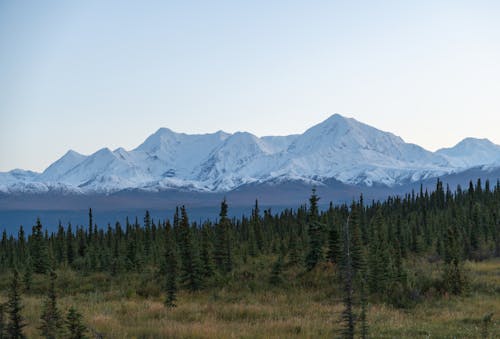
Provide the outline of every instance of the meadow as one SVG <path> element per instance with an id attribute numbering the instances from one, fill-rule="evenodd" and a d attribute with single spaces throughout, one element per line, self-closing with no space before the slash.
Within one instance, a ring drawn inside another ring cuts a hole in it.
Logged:
<path id="1" fill-rule="evenodd" d="M 334 265 L 324 264 L 306 273 L 289 268 L 283 271 L 283 286 L 273 287 L 268 284 L 269 270 L 261 270 L 254 276 L 248 274 L 250 266 L 268 267 L 265 257 L 243 266 L 227 278 L 223 288 L 215 287 L 196 292 L 181 291 L 178 295 L 177 306 L 173 308 L 165 307 L 162 288 L 152 280 L 145 284 L 144 275 L 132 274 L 125 276 L 113 277 L 105 273 L 80 274 L 70 270 L 59 270 L 57 283 L 58 303 L 59 309 L 64 312 L 73 305 L 82 313 L 89 337 L 99 334 L 106 338 L 323 338 L 339 337 L 341 326 L 341 313 L 344 308 L 340 293 L 335 287 L 336 271 Z M 374 338 L 482 338 L 486 332 L 488 338 L 497 338 L 500 332 L 500 259 L 492 259 L 481 262 L 466 262 L 465 266 L 469 280 L 468 291 L 462 296 L 443 295 L 429 289 L 412 307 L 399 308 L 374 300 L 369 300 L 368 307 L 369 337 Z M 35 275 L 31 291 L 22 294 L 23 312 L 27 325 L 25 332 L 28 338 L 40 337 L 40 317 L 47 281 L 44 275 Z M 439 277 L 440 263 L 430 263 L 417 260 L 411 264 L 419 267 L 415 271 L 431 279 Z M 7 275 L 2 277 L 2 299 L 6 301 Z M 492 313 L 491 321 L 485 321 L 485 316 Z"/>

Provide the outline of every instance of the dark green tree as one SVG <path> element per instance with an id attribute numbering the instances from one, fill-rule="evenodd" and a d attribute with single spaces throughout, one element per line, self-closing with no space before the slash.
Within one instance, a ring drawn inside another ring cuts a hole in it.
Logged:
<path id="1" fill-rule="evenodd" d="M 261 252 L 264 248 L 264 243 L 261 218 L 259 214 L 259 209 L 258 200 L 256 200 L 255 203 L 254 207 L 252 210 L 252 215 L 250 221 L 250 228 L 253 233 L 253 238 L 255 239 L 255 243 L 258 251 Z"/>
<path id="2" fill-rule="evenodd" d="M 361 279 L 360 288 L 360 293 L 361 311 L 360 315 L 361 329 L 361 338 L 365 339 L 368 338 L 368 331 L 367 310 L 367 298 L 366 283 L 364 278 Z"/>
<path id="3" fill-rule="evenodd" d="M 72 306 L 68 311 L 67 316 L 65 321 L 68 334 L 68 339 L 86 339 L 85 333 L 86 335 L 87 330 L 85 326 L 82 321 L 82 315 Z"/>
<path id="4" fill-rule="evenodd" d="M 8 338 L 18 339 L 25 338 L 23 331 L 23 329 L 26 325 L 23 317 L 21 314 L 23 307 L 21 303 L 21 296 L 20 294 L 21 288 L 19 280 L 19 274 L 16 268 L 13 272 L 13 274 L 9 289 L 7 305 L 7 311 L 9 319 L 9 322 L 7 326 L 6 333 Z"/>
<path id="5" fill-rule="evenodd" d="M 191 229 L 190 227 L 186 210 L 183 205 L 181 208 L 181 218 L 179 226 L 179 245 L 181 264 L 181 270 L 180 274 L 181 282 L 187 287 L 189 291 L 195 291 L 202 288 L 203 279 L 201 269 L 201 265 L 193 238 Z"/>
<path id="6" fill-rule="evenodd" d="M 288 247 L 288 251 L 289 263 L 292 265 L 298 265 L 301 260 L 298 241 L 298 238 L 295 231 L 291 229 L 290 234 L 289 243 Z"/>
<path id="7" fill-rule="evenodd" d="M 168 307 L 176 307 L 175 303 L 177 299 L 176 297 L 177 293 L 177 284 L 178 266 L 177 259 L 175 251 L 174 244 L 172 237 L 172 234 L 168 233 L 167 236 L 165 250 L 165 264 L 166 282 L 165 286 L 166 292 L 166 296 L 165 305 Z"/>
<path id="8" fill-rule="evenodd" d="M 32 233 L 30 244 L 31 244 L 30 254 L 33 261 L 33 271 L 36 273 L 42 274 L 46 273 L 50 265 L 49 255 L 46 241 L 45 241 L 43 232 L 42 231 L 42 225 L 39 218 L 37 218 L 36 224 L 33 228 Z"/>
<path id="9" fill-rule="evenodd" d="M 273 286 L 278 286 L 283 284 L 283 279 L 282 275 L 283 267 L 283 260 L 282 256 L 279 256 L 275 263 L 273 265 L 271 273 L 269 280 L 270 284 L 275 285 Z"/>
<path id="10" fill-rule="evenodd" d="M 33 266 L 31 256 L 28 256 L 26 262 L 25 271 L 24 269 L 23 279 L 24 289 L 25 291 L 29 291 L 31 290 L 32 280 L 33 270 Z"/>
<path id="11" fill-rule="evenodd" d="M 445 254 L 444 260 L 443 279 L 447 292 L 457 295 L 462 294 L 465 290 L 467 281 L 465 275 L 458 240 L 458 233 L 457 228 L 455 225 L 448 227 L 447 233 L 445 237 L 445 242 L 444 246 Z"/>
<path id="12" fill-rule="evenodd" d="M 44 337 L 53 339 L 55 338 L 59 338 L 62 332 L 63 326 L 63 320 L 60 312 L 57 306 L 57 297 L 55 289 L 56 276 L 55 272 L 51 271 L 50 274 L 50 280 L 49 287 L 46 299 L 44 302 L 41 317 L 41 325 L 39 328 L 41 332 Z"/>
<path id="13" fill-rule="evenodd" d="M 342 313 L 342 317 L 344 324 L 342 332 L 342 336 L 345 338 L 354 338 L 355 324 L 354 319 L 355 319 L 353 307 L 354 302 L 353 297 L 353 268 L 351 247 L 350 225 L 349 226 L 350 218 L 348 218 L 344 229 L 343 255 L 344 259 L 343 268 L 343 295 L 344 309 Z"/>
<path id="14" fill-rule="evenodd" d="M 354 273 L 364 270 L 366 265 L 364 256 L 363 251 L 363 241 L 362 243 L 360 224 L 358 207 L 354 202 L 351 207 L 351 212 L 349 218 L 350 251 L 352 267 Z"/>
<path id="15" fill-rule="evenodd" d="M 74 244 L 73 242 L 74 240 L 71 223 L 69 223 L 67 228 L 66 235 L 66 242 L 67 250 L 66 248 L 67 261 L 69 265 L 72 265 L 74 260 L 75 254 Z"/>
<path id="16" fill-rule="evenodd" d="M 374 218 L 372 228 L 373 232 L 369 247 L 368 270 L 368 281 L 371 293 L 385 295 L 387 294 L 390 281 L 390 274 L 389 269 L 390 265 L 389 246 L 386 238 L 383 217 L 380 210 L 378 210 Z"/>
<path id="17" fill-rule="evenodd" d="M 341 239 L 340 235 L 336 226 L 332 221 L 329 227 L 328 241 L 328 245 L 327 260 L 338 265 L 341 261 L 342 255 L 341 243 Z"/>
<path id="18" fill-rule="evenodd" d="M 230 238 L 230 221 L 227 216 L 228 206 L 226 200 L 224 199 L 221 204 L 221 209 L 219 214 L 220 218 L 219 222 L 215 225 L 215 241 L 214 256 L 215 262 L 217 267 L 220 272 L 225 274 L 231 272 L 233 267 Z"/>
<path id="19" fill-rule="evenodd" d="M 202 226 L 201 253 L 202 267 L 203 277 L 209 278 L 213 276 L 215 271 L 213 260 L 213 247 L 210 235 L 210 226 L 206 223 Z"/>
<path id="20" fill-rule="evenodd" d="M 307 270 L 312 270 L 323 258 L 323 234 L 322 234 L 324 227 L 322 223 L 320 223 L 318 213 L 318 204 L 319 198 L 316 194 L 316 190 L 312 189 L 312 194 L 309 200 L 310 202 L 308 225 L 309 246 L 309 250 L 307 254 L 305 262 Z"/>
<path id="21" fill-rule="evenodd" d="M 91 243 L 92 238 L 93 234 L 93 217 L 92 210 L 93 209 L 89 208 L 89 214 L 88 212 L 89 219 L 88 228 L 87 239 L 87 243 Z"/>

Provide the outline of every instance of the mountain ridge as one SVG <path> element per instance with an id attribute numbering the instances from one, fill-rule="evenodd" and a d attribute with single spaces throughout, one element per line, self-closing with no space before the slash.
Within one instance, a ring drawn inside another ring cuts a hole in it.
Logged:
<path id="1" fill-rule="evenodd" d="M 205 192 L 228 192 L 244 185 L 277 181 L 296 180 L 321 184 L 331 179 L 350 185 L 370 186 L 379 184 L 390 187 L 464 171 L 471 168 L 483 166 L 500 167 L 500 146 L 486 139 L 466 138 L 453 147 L 440 149 L 435 152 L 429 151 L 416 144 L 407 143 L 400 137 L 339 114 L 335 114 L 298 135 L 258 137 L 248 132 L 227 133 L 223 131 L 201 134 L 177 133 L 163 126 L 130 152 L 120 147 L 113 151 L 105 147 L 87 156 L 71 150 L 40 173 L 18 169 L 0 173 L 0 192 L 6 193 L 23 192 L 44 192 L 55 190 L 82 194 L 115 192 L 127 189 L 137 189 L 147 191 L 159 191 L 171 189 Z"/>

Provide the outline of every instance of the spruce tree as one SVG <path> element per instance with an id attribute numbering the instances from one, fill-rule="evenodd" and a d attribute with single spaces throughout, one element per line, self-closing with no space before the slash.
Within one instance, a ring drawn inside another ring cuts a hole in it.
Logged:
<path id="1" fill-rule="evenodd" d="M 301 261 L 297 236 L 295 231 L 291 229 L 290 234 L 288 249 L 289 264 L 292 265 L 296 265 Z"/>
<path id="2" fill-rule="evenodd" d="M 89 243 L 90 244 L 92 239 L 93 233 L 93 217 L 92 210 L 93 209 L 89 208 L 89 214 L 88 212 L 89 220 L 88 226 L 87 243 Z"/>
<path id="3" fill-rule="evenodd" d="M 264 248 L 264 241 L 262 231 L 262 226 L 261 219 L 259 213 L 259 209 L 258 200 L 256 200 L 255 203 L 253 210 L 252 208 L 252 213 L 250 221 L 251 227 L 250 227 L 253 232 L 257 249 L 261 253 Z"/>
<path id="4" fill-rule="evenodd" d="M 202 226 L 201 253 L 202 267 L 203 277 L 209 278 L 213 276 L 215 269 L 213 261 L 213 252 L 212 243 L 210 237 L 210 227 L 206 223 Z"/>
<path id="5" fill-rule="evenodd" d="M 66 251 L 67 249 L 65 245 L 64 228 L 59 220 L 57 235 L 56 236 L 54 247 L 55 245 L 55 257 L 58 264 L 62 264 L 66 262 L 67 258 Z"/>
<path id="6" fill-rule="evenodd" d="M 87 330 L 85 326 L 82 321 L 82 315 L 72 306 L 69 310 L 65 321 L 68 334 L 68 339 L 84 339 L 86 338 L 85 334 Z"/>
<path id="7" fill-rule="evenodd" d="M 281 285 L 283 282 L 282 272 L 283 270 L 283 259 L 281 254 L 273 265 L 271 273 L 269 280 L 270 284 L 277 286 Z"/>
<path id="8" fill-rule="evenodd" d="M 369 281 L 370 292 L 386 296 L 390 278 L 389 269 L 390 260 L 389 253 L 389 244 L 387 243 L 384 230 L 383 217 L 380 210 L 378 210 L 374 218 L 372 227 L 373 233 L 369 248 L 370 252 L 369 258 L 368 260 Z"/>
<path id="9" fill-rule="evenodd" d="M 73 236 L 71 223 L 69 223 L 67 228 L 66 235 L 66 242 L 67 250 L 66 248 L 67 261 L 69 265 L 72 265 L 74 260 L 75 253 L 73 241 Z"/>
<path id="10" fill-rule="evenodd" d="M 177 291 L 177 283 L 178 265 L 175 250 L 171 232 L 167 234 L 165 249 L 165 266 L 166 282 L 165 286 L 166 292 L 166 296 L 165 305 L 168 307 L 176 307 L 175 303 L 177 299 L 176 297 Z"/>
<path id="11" fill-rule="evenodd" d="M 339 233 L 336 226 L 331 222 L 328 237 L 328 249 L 327 256 L 328 260 L 332 263 L 339 264 L 341 260 L 342 254 L 341 245 L 341 241 Z"/>
<path id="12" fill-rule="evenodd" d="M 23 317 L 21 314 L 23 307 L 21 303 L 21 297 L 20 292 L 21 288 L 19 280 L 19 274 L 16 268 L 13 272 L 13 274 L 9 289 L 7 305 L 7 311 L 9 319 L 9 322 L 7 326 L 6 333 L 8 338 L 17 339 L 25 338 L 23 331 L 23 329 L 26 325 Z"/>
<path id="13" fill-rule="evenodd" d="M 344 283 L 343 294 L 344 309 L 342 313 L 342 317 L 344 324 L 342 332 L 342 337 L 351 339 L 354 338 L 354 317 L 355 319 L 353 308 L 354 301 L 353 300 L 353 267 L 350 242 L 350 228 L 349 224 L 350 218 L 348 218 L 344 229 L 343 257 L 344 255 L 343 280 Z"/>
<path id="14" fill-rule="evenodd" d="M 181 273 L 180 277 L 183 284 L 187 287 L 189 291 L 195 291 L 201 289 L 202 285 L 202 279 L 201 264 L 199 258 L 193 239 L 191 229 L 190 227 L 186 210 L 183 205 L 181 208 L 181 218 L 179 226 L 179 245 L 181 264 Z"/>
<path id="15" fill-rule="evenodd" d="M 498 217 L 498 220 L 494 220 L 494 232 L 495 252 L 495 257 L 500 257 L 500 218 L 495 215 L 494 214 L 495 218 L 493 219 L 497 219 Z"/>
<path id="16" fill-rule="evenodd" d="M 461 294 L 465 291 L 466 285 L 466 278 L 463 269 L 463 265 L 460 253 L 460 249 L 458 243 L 458 234 L 457 228 L 455 225 L 448 227 L 445 239 L 445 253 L 443 275 L 444 284 L 447 292 L 457 295 Z"/>
<path id="17" fill-rule="evenodd" d="M 220 272 L 225 274 L 231 272 L 233 264 L 232 259 L 231 247 L 230 238 L 230 221 L 227 216 L 228 206 L 225 199 L 221 202 L 220 219 L 215 228 L 215 242 L 214 257 L 217 267 Z"/>
<path id="18" fill-rule="evenodd" d="M 356 273 L 364 270 L 366 265 L 364 256 L 363 251 L 363 243 L 362 243 L 358 208 L 354 202 L 351 207 L 351 212 L 349 216 L 350 253 L 353 272 Z"/>
<path id="19" fill-rule="evenodd" d="M 367 310 L 367 299 L 366 282 L 364 278 L 361 279 L 360 289 L 361 315 L 360 313 L 361 329 L 361 338 L 364 339 L 368 338 L 368 331 Z"/>
<path id="20" fill-rule="evenodd" d="M 318 209 L 318 204 L 319 198 L 316 194 L 316 190 L 312 189 L 312 194 L 309 200 L 310 204 L 308 225 L 309 247 L 309 251 L 306 257 L 306 266 L 307 270 L 311 270 L 321 261 L 323 257 L 323 253 L 322 249 L 323 245 L 323 237 L 322 233 L 324 226 L 319 222 Z"/>
<path id="21" fill-rule="evenodd" d="M 53 270 L 50 274 L 50 280 L 49 287 L 46 299 L 43 306 L 41 317 L 41 325 L 39 328 L 43 336 L 47 338 L 58 338 L 61 334 L 63 326 L 63 320 L 61 316 L 60 312 L 57 306 L 57 296 L 55 290 L 55 282 L 57 277 Z"/>
<path id="22" fill-rule="evenodd" d="M 42 229 L 42 225 L 39 218 L 37 218 L 36 225 L 33 227 L 31 239 L 30 245 L 31 244 L 30 254 L 33 261 L 33 271 L 36 273 L 42 274 L 46 273 L 50 265 L 49 262 L 49 255 L 46 241 L 43 234 Z"/>
<path id="23" fill-rule="evenodd" d="M 31 290 L 32 280 L 33 270 L 33 266 L 31 256 L 28 256 L 27 261 L 26 259 L 26 264 L 23 276 L 23 280 L 24 288 L 25 291 L 29 291 Z"/>

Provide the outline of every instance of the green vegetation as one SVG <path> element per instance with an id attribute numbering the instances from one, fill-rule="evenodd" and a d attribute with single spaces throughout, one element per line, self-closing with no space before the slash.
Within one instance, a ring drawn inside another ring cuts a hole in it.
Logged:
<path id="1" fill-rule="evenodd" d="M 0 337 L 18 337 L 81 338 L 101 335 L 107 338 L 140 337 L 344 337 L 454 337 L 469 338 L 494 337 L 500 330 L 500 260 L 498 256 L 500 221 L 500 183 L 491 190 L 488 182 L 483 188 L 480 181 L 465 191 L 459 188 L 453 193 L 438 181 L 435 191 L 414 193 L 365 205 L 362 197 L 350 205 L 330 206 L 326 211 L 319 211 L 317 203 L 319 199 L 314 190 L 307 206 L 273 215 L 268 209 L 261 216 L 257 201 L 250 218 L 228 219 L 228 202 L 222 201 L 219 222 L 190 223 L 185 207 L 177 209 L 172 222 L 152 220 L 147 211 L 142 225 L 137 221 L 105 228 L 95 225 L 90 210 L 88 227 L 59 226 L 53 235 L 43 231 L 41 221 L 37 221 L 32 234 L 26 238 L 21 227 L 17 238 L 9 237 L 4 231 L 0 244 L 0 330 Z"/>

